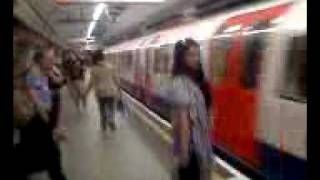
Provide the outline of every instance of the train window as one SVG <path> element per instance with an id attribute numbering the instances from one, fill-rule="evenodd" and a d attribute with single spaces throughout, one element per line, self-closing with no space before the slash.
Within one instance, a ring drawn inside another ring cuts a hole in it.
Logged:
<path id="1" fill-rule="evenodd" d="M 227 63 L 226 59 L 227 53 L 231 46 L 231 42 L 229 38 L 224 38 L 226 39 L 216 39 L 212 41 L 211 46 L 211 63 L 213 80 L 214 84 L 216 84 L 220 82 L 225 75 L 227 67 Z"/>
<path id="2" fill-rule="evenodd" d="M 257 84 L 257 78 L 260 65 L 260 62 L 262 58 L 262 53 L 264 46 L 264 37 L 262 33 L 258 34 L 251 35 L 246 37 L 245 44 L 245 53 L 243 66 L 241 80 L 242 84 L 245 88 L 252 89 L 256 88 Z"/>
<path id="3" fill-rule="evenodd" d="M 290 41 L 290 46 L 288 50 L 287 51 L 287 56 L 284 74 L 284 81 L 283 86 L 281 90 L 280 97 L 291 100 L 298 101 L 306 102 L 307 91 L 306 72 L 306 68 L 307 60 L 306 56 L 307 44 L 306 35 L 302 36 L 297 36 L 293 37 Z"/>
<path id="4" fill-rule="evenodd" d="M 148 48 L 147 51 L 147 57 L 146 61 L 147 65 L 146 63 L 147 68 L 147 72 L 148 74 L 152 74 L 152 61 L 153 63 L 152 54 L 152 48 Z"/>
<path id="5" fill-rule="evenodd" d="M 126 57 L 127 67 L 129 69 L 131 69 L 133 62 L 132 63 L 133 59 L 133 56 L 131 51 L 127 51 L 126 53 Z"/>
<path id="6" fill-rule="evenodd" d="M 128 69 L 127 55 L 125 51 L 124 51 L 122 52 L 121 53 L 121 57 L 123 61 L 124 67 L 124 69 Z"/>
<path id="7" fill-rule="evenodd" d="M 170 56 L 169 55 L 169 45 L 167 45 L 162 47 L 161 48 L 161 57 L 162 61 L 161 66 L 161 72 L 166 74 L 169 73 L 170 58 L 169 60 Z"/>
<path id="8" fill-rule="evenodd" d="M 170 44 L 172 45 L 168 45 L 167 49 L 167 53 L 168 57 L 166 67 L 166 72 L 170 75 L 171 75 L 173 66 L 174 59 L 173 55 L 174 51 L 174 48 L 175 44 Z"/>
<path id="9" fill-rule="evenodd" d="M 161 74 L 166 73 L 168 72 L 169 60 L 169 55 L 167 46 L 163 46 L 155 50 L 155 57 L 154 68 L 154 72 L 157 73 Z"/>
<path id="10" fill-rule="evenodd" d="M 161 71 L 161 59 L 160 48 L 156 48 L 155 50 L 155 54 L 154 69 L 154 73 L 160 73 Z"/>

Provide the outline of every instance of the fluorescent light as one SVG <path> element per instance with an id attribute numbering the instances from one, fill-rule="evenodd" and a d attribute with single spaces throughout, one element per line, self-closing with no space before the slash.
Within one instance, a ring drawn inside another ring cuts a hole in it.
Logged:
<path id="1" fill-rule="evenodd" d="M 93 19 L 94 21 L 99 20 L 100 17 L 103 11 L 106 6 L 104 3 L 99 3 L 96 7 L 93 14 Z"/>
<path id="2" fill-rule="evenodd" d="M 93 21 L 90 23 L 87 34 L 87 38 L 91 38 L 90 37 L 96 25 L 96 21 L 100 19 L 100 17 L 102 14 L 102 13 L 106 6 L 107 5 L 103 3 L 99 3 L 94 10 L 93 17 Z"/>
<path id="3" fill-rule="evenodd" d="M 111 2 L 121 2 L 136 3 L 134 2 L 141 3 L 139 2 L 146 3 L 156 3 L 163 2 L 166 0 L 108 0 Z"/>
<path id="4" fill-rule="evenodd" d="M 224 30 L 223 32 L 228 33 L 237 31 L 241 29 L 241 25 L 234 25 L 236 26 L 232 26 Z"/>
<path id="5" fill-rule="evenodd" d="M 87 38 L 90 38 L 91 34 L 92 33 L 94 28 L 95 28 L 96 22 L 97 21 L 92 21 L 89 26 L 88 33 L 87 34 Z"/>
<path id="6" fill-rule="evenodd" d="M 164 0 L 77 0 L 77 2 L 88 2 L 93 3 L 91 2 L 98 3 L 160 3 L 166 1 Z M 76 0 L 55 0 L 61 3 L 71 3 L 75 1 Z"/>

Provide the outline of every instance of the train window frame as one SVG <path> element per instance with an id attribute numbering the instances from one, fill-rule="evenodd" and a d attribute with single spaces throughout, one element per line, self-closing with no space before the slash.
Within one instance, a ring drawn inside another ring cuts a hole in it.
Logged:
<path id="1" fill-rule="evenodd" d="M 210 77 L 214 84 L 219 84 L 224 78 L 226 76 L 228 65 L 227 59 L 228 53 L 232 47 L 232 42 L 233 38 L 230 36 L 231 37 L 225 36 L 227 37 L 213 38 L 211 39 L 210 46 L 210 53 L 209 57 L 210 63 L 210 68 L 212 72 Z M 221 58 L 217 58 L 217 52 L 220 53 Z M 219 73 L 217 70 L 214 69 L 219 69 Z M 219 63 L 218 61 L 217 59 L 219 59 Z"/>
<path id="2" fill-rule="evenodd" d="M 172 55 L 170 54 L 170 50 L 172 50 L 172 48 L 175 48 L 171 45 L 173 44 L 168 44 L 161 47 L 161 53 L 163 60 L 162 65 L 162 69 L 163 67 L 162 72 L 164 74 L 168 74 L 166 75 L 170 74 L 171 67 L 171 63 L 170 58 L 172 58 Z"/>
<path id="3" fill-rule="evenodd" d="M 161 69 L 160 65 L 161 67 L 160 62 L 161 64 L 160 60 L 161 58 L 160 51 L 160 47 L 156 47 L 154 50 L 154 56 L 153 69 L 153 73 L 156 74 L 160 74 Z"/>
<path id="4" fill-rule="evenodd" d="M 146 47 L 146 71 L 147 75 L 151 75 L 153 72 L 153 54 L 152 50 L 153 51 L 152 47 L 148 47 L 147 49 Z"/>
<path id="5" fill-rule="evenodd" d="M 126 59 L 127 70 L 131 70 L 133 66 L 133 55 L 131 50 L 129 50 L 125 52 L 126 54 L 125 53 Z"/>
<path id="6" fill-rule="evenodd" d="M 155 52 L 154 67 L 154 73 L 157 74 L 167 74 L 171 72 L 169 72 L 170 64 L 169 66 L 170 58 L 170 51 L 169 53 L 170 45 L 168 44 L 164 45 L 163 45 L 155 49 L 154 54 Z"/>
<path id="7" fill-rule="evenodd" d="M 249 34 L 246 36 L 244 36 L 244 52 L 243 50 L 244 56 L 242 66 L 241 80 L 241 84 L 244 88 L 249 89 L 256 89 L 258 85 L 259 76 L 261 69 L 261 61 L 263 61 L 265 48 L 266 48 L 267 38 L 268 32 L 258 32 L 260 33 Z M 256 53 L 255 56 L 260 54 L 260 57 L 254 57 L 254 59 L 252 59 L 252 53 Z M 253 43 L 257 43 L 256 39 L 257 41 L 258 39 L 258 43 L 262 43 L 259 48 L 256 44 L 251 44 Z M 253 70 L 251 71 L 247 70 L 249 69 Z"/>
<path id="8" fill-rule="evenodd" d="M 306 103 L 307 101 L 307 73 L 306 69 L 307 61 L 307 57 L 306 53 L 307 49 L 307 34 L 302 34 L 300 35 L 294 35 L 289 38 L 287 43 L 288 47 L 284 53 L 284 65 L 281 78 L 282 81 L 280 91 L 280 98 L 288 100 L 297 102 Z M 300 82 L 300 83 L 304 83 L 304 87 L 300 87 L 299 83 L 299 79 L 303 73 L 304 75 L 304 82 Z M 305 46 L 301 46 L 298 41 L 300 37 L 300 43 L 303 42 Z M 303 89 L 300 88 L 305 88 Z"/>

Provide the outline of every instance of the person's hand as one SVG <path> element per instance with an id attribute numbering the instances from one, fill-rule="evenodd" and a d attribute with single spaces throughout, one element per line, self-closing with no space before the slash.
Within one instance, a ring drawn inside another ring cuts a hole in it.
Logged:
<path id="1" fill-rule="evenodd" d="M 47 123 L 49 122 L 49 117 L 47 109 L 40 105 L 36 106 L 37 108 L 38 113 L 39 113 L 43 120 Z"/>

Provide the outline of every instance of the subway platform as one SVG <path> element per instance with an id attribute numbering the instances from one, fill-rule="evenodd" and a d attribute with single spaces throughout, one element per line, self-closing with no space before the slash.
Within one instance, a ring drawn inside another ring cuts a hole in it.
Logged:
<path id="1" fill-rule="evenodd" d="M 125 111 L 117 111 L 116 118 L 117 130 L 114 132 L 102 132 L 100 126 L 99 115 L 98 108 L 93 93 L 89 94 L 87 108 L 77 109 L 73 100 L 67 87 L 62 89 L 62 110 L 61 115 L 62 123 L 66 130 L 67 138 L 60 143 L 63 163 L 63 170 L 68 180 L 170 180 L 172 172 L 172 157 L 170 157 L 170 147 L 165 141 L 161 140 L 161 134 L 157 133 L 155 129 L 143 122 L 141 117 L 134 115 L 135 110 L 127 107 Z M 216 180 L 233 179 L 243 179 L 241 178 L 236 178 L 229 173 L 213 170 L 212 173 L 212 179 Z M 30 175 L 30 180 L 49 180 L 45 172 Z"/>

